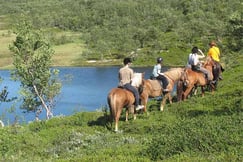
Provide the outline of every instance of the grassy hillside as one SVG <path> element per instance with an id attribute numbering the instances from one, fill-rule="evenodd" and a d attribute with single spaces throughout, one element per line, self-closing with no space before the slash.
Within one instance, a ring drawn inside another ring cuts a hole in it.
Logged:
<path id="1" fill-rule="evenodd" d="M 243 59 L 242 55 L 233 54 L 226 70 L 223 75 L 224 79 L 219 84 L 218 89 L 213 96 L 210 92 L 207 92 L 205 97 L 194 96 L 184 102 L 167 105 L 164 112 L 159 112 L 158 108 L 160 103 L 153 99 L 149 103 L 149 109 L 148 113 L 138 115 L 137 120 L 133 121 L 131 116 L 128 122 L 124 121 L 124 113 L 119 122 L 121 131 L 118 133 L 113 132 L 114 128 L 107 121 L 109 112 L 84 112 L 66 117 L 56 117 L 47 121 L 35 122 L 25 125 L 8 126 L 0 129 L 0 157 L 1 161 L 101 161 L 185 161 L 189 162 L 200 161 L 243 161 L 243 102 Z M 233 59 L 236 55 L 237 59 Z"/>

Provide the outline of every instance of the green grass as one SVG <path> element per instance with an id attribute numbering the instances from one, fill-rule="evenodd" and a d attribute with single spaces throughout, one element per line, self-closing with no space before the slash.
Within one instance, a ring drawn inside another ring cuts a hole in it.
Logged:
<path id="1" fill-rule="evenodd" d="M 194 96 L 183 102 L 166 105 L 164 112 L 158 111 L 159 103 L 155 100 L 150 101 L 148 107 L 148 113 L 138 115 L 134 122 L 131 115 L 128 122 L 125 122 L 125 113 L 123 112 L 119 122 L 120 133 L 113 132 L 114 128 L 114 124 L 111 126 L 108 122 L 108 116 L 105 112 L 83 112 L 67 117 L 56 117 L 46 121 L 34 122 L 26 125 L 10 126 L 0 129 L 0 159 L 3 161 L 146 161 L 185 161 L 189 162 L 200 161 L 216 162 L 217 161 L 243 161 L 243 129 L 242 125 L 243 119 L 243 79 L 242 74 L 243 68 L 241 55 L 237 60 L 231 60 L 235 63 L 228 67 L 223 74 L 224 80 L 219 83 L 217 91 L 213 94 L 208 91 L 204 97 Z"/>

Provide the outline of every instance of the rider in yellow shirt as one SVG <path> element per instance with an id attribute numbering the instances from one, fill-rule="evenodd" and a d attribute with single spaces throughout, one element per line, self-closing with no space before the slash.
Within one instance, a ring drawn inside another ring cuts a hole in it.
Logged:
<path id="1" fill-rule="evenodd" d="M 222 80 L 222 76 L 220 75 L 223 71 L 223 69 L 220 64 L 220 51 L 218 47 L 217 47 L 215 42 L 213 40 L 210 44 L 209 42 L 210 48 L 208 52 L 208 56 L 213 57 L 211 58 L 215 61 L 216 65 L 216 70 L 218 71 L 214 72 L 213 71 L 214 77 L 213 81 L 214 80 L 217 81 L 218 79 Z"/>
<path id="2" fill-rule="evenodd" d="M 209 44 L 210 46 L 210 48 L 208 52 L 208 56 L 211 56 L 214 61 L 219 62 L 220 60 L 220 51 L 218 47 L 217 47 L 215 42 L 213 41 Z"/>

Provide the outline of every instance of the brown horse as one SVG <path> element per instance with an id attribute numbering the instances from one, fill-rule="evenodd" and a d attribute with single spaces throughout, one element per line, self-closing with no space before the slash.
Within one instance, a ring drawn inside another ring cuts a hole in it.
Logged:
<path id="1" fill-rule="evenodd" d="M 162 96 L 163 93 L 163 99 L 160 106 L 160 109 L 162 112 L 166 103 L 167 99 L 169 99 L 169 102 L 172 103 L 172 98 L 171 93 L 173 90 L 175 83 L 180 79 L 182 74 L 184 70 L 184 68 L 172 68 L 165 72 L 164 73 L 164 74 L 168 80 L 169 84 L 168 83 L 167 89 L 170 91 L 162 93 L 163 91 L 160 81 L 156 80 L 151 80 L 149 79 L 144 81 L 143 91 L 141 95 L 141 103 L 145 106 L 144 108 L 145 113 L 146 111 L 146 106 L 149 98 L 152 98 Z"/>
<path id="2" fill-rule="evenodd" d="M 202 96 L 204 96 L 205 91 L 204 89 L 206 85 L 209 85 L 212 90 L 212 92 L 214 91 L 215 87 L 211 80 L 213 79 L 213 69 L 215 65 L 214 61 L 210 58 L 212 57 L 207 57 L 205 63 L 204 61 L 203 67 L 207 69 L 209 72 L 208 81 L 205 77 L 204 73 L 191 70 L 190 68 L 186 68 L 183 73 L 181 78 L 181 82 L 178 82 L 177 88 L 181 90 L 178 90 L 177 92 L 177 96 L 181 96 L 182 100 L 185 100 L 191 92 L 194 87 L 196 87 L 200 86 L 201 88 Z M 178 94 L 179 93 L 181 94 Z"/>
<path id="3" fill-rule="evenodd" d="M 135 97 L 134 97 L 133 93 L 125 89 L 121 88 L 113 88 L 109 93 L 107 99 L 110 110 L 111 119 L 112 121 L 115 120 L 115 131 L 118 131 L 118 124 L 120 116 L 122 112 L 123 108 L 126 108 L 126 121 L 128 121 L 128 115 L 129 109 L 134 116 L 134 121 L 136 118 L 136 111 L 134 108 Z M 134 76 L 132 84 L 134 87 L 139 88 L 143 83 L 143 73 L 135 73 Z"/>

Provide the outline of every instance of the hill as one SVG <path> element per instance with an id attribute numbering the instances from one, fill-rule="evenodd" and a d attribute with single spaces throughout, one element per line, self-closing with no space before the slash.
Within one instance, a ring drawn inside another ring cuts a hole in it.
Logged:
<path id="1" fill-rule="evenodd" d="M 243 139 L 242 135 L 243 129 L 242 125 L 243 117 L 243 72 L 242 55 L 238 55 L 236 60 L 232 57 L 229 65 L 224 73 L 224 80 L 220 81 L 218 89 L 213 96 L 209 91 L 203 98 L 198 95 L 194 96 L 183 102 L 166 105 L 164 113 L 158 110 L 159 101 L 153 100 L 149 101 L 149 109 L 148 113 L 138 115 L 137 120 L 130 118 L 128 122 L 124 122 L 125 116 L 124 112 L 119 122 L 121 131 L 118 133 L 113 132 L 114 126 L 109 125 L 108 118 L 109 112 L 104 107 L 103 112 L 84 112 L 66 117 L 62 116 L 56 117 L 46 121 L 35 122 L 24 125 L 18 125 L 8 126 L 0 129 L 0 157 L 1 161 L 243 161 Z"/>

